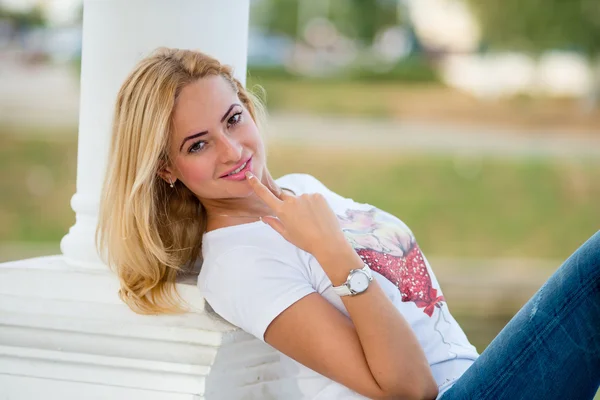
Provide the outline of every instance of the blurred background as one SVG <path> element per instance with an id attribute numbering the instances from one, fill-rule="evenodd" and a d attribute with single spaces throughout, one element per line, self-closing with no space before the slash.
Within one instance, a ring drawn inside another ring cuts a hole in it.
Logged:
<path id="1" fill-rule="evenodd" d="M 261 95 L 270 113 L 267 128 L 270 167 L 275 177 L 291 172 L 311 173 L 336 192 L 391 212 L 410 226 L 433 267 L 452 311 L 480 353 L 513 315 L 570 254 L 600 227 L 600 3 L 596 0 L 365 0 L 251 0 L 247 86 Z M 58 243 L 75 221 L 69 202 L 75 191 L 82 5 L 78 0 L 0 0 L 0 262 L 60 252 Z"/>

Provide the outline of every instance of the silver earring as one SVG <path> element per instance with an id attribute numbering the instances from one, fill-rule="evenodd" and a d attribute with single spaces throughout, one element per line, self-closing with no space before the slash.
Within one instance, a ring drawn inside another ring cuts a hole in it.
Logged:
<path id="1" fill-rule="evenodd" d="M 173 188 L 174 187 L 174 183 L 170 180 L 169 181 L 170 187 Z"/>

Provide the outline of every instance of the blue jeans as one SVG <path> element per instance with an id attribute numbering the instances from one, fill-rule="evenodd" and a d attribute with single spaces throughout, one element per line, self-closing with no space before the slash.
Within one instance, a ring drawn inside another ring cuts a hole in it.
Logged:
<path id="1" fill-rule="evenodd" d="M 471 399 L 478 400 L 558 399 L 565 400 L 580 400 L 593 399 L 600 385 L 600 230 L 574 252 L 513 318 L 491 343 L 474 363 L 439 399 L 444 400 Z"/>

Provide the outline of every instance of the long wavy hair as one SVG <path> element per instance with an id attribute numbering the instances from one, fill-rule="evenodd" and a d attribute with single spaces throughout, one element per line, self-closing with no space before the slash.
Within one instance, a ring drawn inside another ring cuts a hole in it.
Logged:
<path id="1" fill-rule="evenodd" d="M 258 125 L 264 110 L 257 98 L 234 78 L 232 68 L 201 52 L 161 47 L 139 62 L 120 88 L 116 102 L 108 164 L 102 191 L 95 241 L 98 251 L 102 258 L 118 275 L 120 282 L 119 296 L 133 311 L 144 314 L 185 312 L 182 299 L 177 292 L 175 283 L 178 275 L 192 269 L 201 256 L 202 237 L 206 229 L 206 210 L 194 194 L 178 180 L 173 189 L 157 174 L 165 165 L 169 165 L 168 151 L 173 125 L 174 106 L 184 86 L 204 77 L 219 75 L 231 83 L 239 98 Z"/>

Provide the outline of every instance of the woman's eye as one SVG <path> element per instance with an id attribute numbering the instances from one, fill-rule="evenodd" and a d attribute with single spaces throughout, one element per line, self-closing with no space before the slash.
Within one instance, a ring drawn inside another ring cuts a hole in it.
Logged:
<path id="1" fill-rule="evenodd" d="M 240 122 L 241 118 L 241 112 L 238 112 L 230 117 L 228 120 L 228 125 L 233 126 L 231 125 L 235 125 Z"/>
<path id="2" fill-rule="evenodd" d="M 205 147 L 206 142 L 204 141 L 197 141 L 199 142 L 195 142 L 188 150 L 188 153 L 195 153 L 201 150 Z"/>

